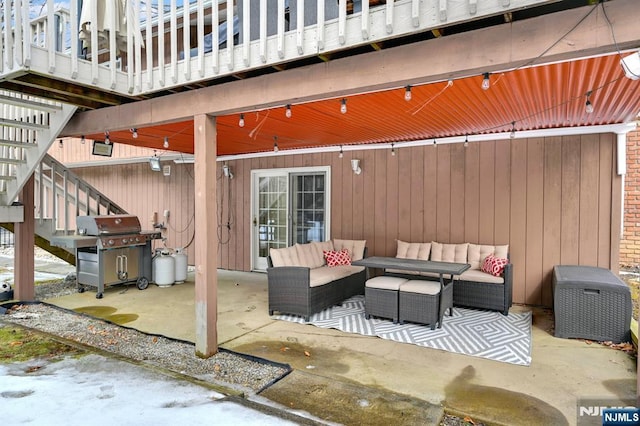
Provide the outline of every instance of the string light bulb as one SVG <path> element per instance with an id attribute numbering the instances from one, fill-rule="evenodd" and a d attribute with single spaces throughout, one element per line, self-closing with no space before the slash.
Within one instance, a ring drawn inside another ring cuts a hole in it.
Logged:
<path id="1" fill-rule="evenodd" d="M 435 138 L 434 137 L 433 143 L 433 147 L 436 147 L 437 146 L 437 142 Z"/>
<path id="2" fill-rule="evenodd" d="M 138 133 L 136 128 L 131 128 L 130 131 L 132 133 L 132 137 L 135 139 L 139 138 L 138 137 Z"/>
<path id="3" fill-rule="evenodd" d="M 465 135 L 464 147 L 467 148 L 469 145 L 468 139 L 468 135 Z"/>
<path id="4" fill-rule="evenodd" d="M 169 148 L 169 139 L 166 135 L 164 138 L 163 146 L 165 149 Z"/>
<path id="5" fill-rule="evenodd" d="M 241 128 L 245 126 L 245 123 L 244 114 L 241 113 L 240 116 L 238 124 Z"/>
<path id="6" fill-rule="evenodd" d="M 410 101 L 412 98 L 411 86 L 409 85 L 408 84 L 405 88 L 405 92 L 404 97 L 405 101 Z"/>
<path id="7" fill-rule="evenodd" d="M 394 156 L 396 155 L 396 151 L 395 150 L 394 144 L 391 144 L 391 155 Z"/>
<path id="8" fill-rule="evenodd" d="M 592 93 L 592 91 L 588 91 L 586 94 L 585 112 L 588 114 L 590 114 L 594 112 L 594 108 L 593 105 L 590 100 L 590 97 Z"/>
<path id="9" fill-rule="evenodd" d="M 277 144 L 278 137 L 276 136 L 274 136 L 274 144 L 273 151 L 277 153 L 279 151 L 278 142 Z"/>
<path id="10" fill-rule="evenodd" d="M 483 90 L 487 90 L 490 88 L 491 84 L 490 77 L 490 73 L 486 72 L 487 73 L 483 73 L 483 80 L 481 86 Z"/>
<path id="11" fill-rule="evenodd" d="M 515 125 L 515 121 L 513 121 L 512 124 L 512 129 L 510 133 L 510 138 L 513 139 L 515 138 L 516 134 Z"/>
<path id="12" fill-rule="evenodd" d="M 111 143 L 109 135 L 109 132 L 107 131 L 105 131 L 105 138 L 104 143 L 108 145 Z"/>
<path id="13" fill-rule="evenodd" d="M 292 114 L 291 105 L 287 103 L 285 113 L 286 118 L 291 118 Z"/>
<path id="14" fill-rule="evenodd" d="M 85 144 L 85 136 L 83 135 L 82 134 L 80 140 L 81 144 Z"/>
<path id="15" fill-rule="evenodd" d="M 344 98 L 341 100 L 341 104 L 340 111 L 342 114 L 346 114 L 347 112 L 347 106 L 346 104 L 347 100 L 348 99 Z"/>
<path id="16" fill-rule="evenodd" d="M 59 146 L 62 150 L 63 146 L 63 141 L 61 138 L 59 141 Z"/>
<path id="17" fill-rule="evenodd" d="M 339 158 L 343 158 L 344 154 L 343 153 L 343 149 L 341 145 L 340 147 Z"/>

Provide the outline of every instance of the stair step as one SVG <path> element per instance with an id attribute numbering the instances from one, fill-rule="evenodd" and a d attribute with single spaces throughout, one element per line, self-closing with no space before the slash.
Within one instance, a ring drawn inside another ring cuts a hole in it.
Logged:
<path id="1" fill-rule="evenodd" d="M 0 139 L 0 146 L 16 147 L 25 148 L 36 148 L 38 144 L 17 141 L 4 139 Z"/>
<path id="2" fill-rule="evenodd" d="M 40 111 L 55 112 L 59 111 L 63 108 L 61 106 L 48 104 L 41 102 L 30 100 L 23 99 L 18 97 L 13 97 L 4 95 L 0 95 L 0 104 L 7 104 L 26 108 L 35 109 Z"/>
<path id="3" fill-rule="evenodd" d="M 46 130 L 50 126 L 41 124 L 33 123 L 23 121 L 0 118 L 0 126 L 3 126 L 19 128 L 34 130 Z"/>
<path id="4" fill-rule="evenodd" d="M 0 181 L 12 181 L 16 180 L 16 176 L 0 176 Z"/>
<path id="5" fill-rule="evenodd" d="M 5 164 L 26 164 L 26 160 L 22 159 L 4 158 L 0 158 L 0 163 Z"/>

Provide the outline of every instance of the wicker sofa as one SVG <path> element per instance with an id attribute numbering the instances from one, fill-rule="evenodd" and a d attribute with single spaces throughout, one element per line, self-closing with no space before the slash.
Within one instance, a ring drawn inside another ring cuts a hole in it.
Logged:
<path id="1" fill-rule="evenodd" d="M 334 240 L 322 242 L 313 242 L 306 244 L 297 244 L 290 247 L 279 249 L 270 249 L 267 272 L 268 276 L 269 315 L 273 315 L 277 311 L 285 314 L 300 315 L 308 322 L 311 315 L 334 305 L 340 304 L 343 300 L 358 294 L 364 294 L 364 285 L 366 278 L 366 272 L 364 267 L 345 265 L 331 267 L 325 262 L 324 252 L 337 252 L 343 249 L 347 249 L 352 260 L 362 259 L 366 254 L 365 240 Z"/>
<path id="2" fill-rule="evenodd" d="M 508 262 L 500 276 L 494 276 L 481 270 L 484 260 L 491 254 L 498 258 L 509 259 L 508 245 L 480 245 L 467 243 L 457 244 L 444 244 L 436 242 L 424 243 L 410 243 L 398 240 L 398 244 L 396 257 L 448 262 L 469 263 L 472 267 L 457 277 L 453 287 L 453 305 L 498 311 L 507 316 L 509 309 L 512 305 L 513 267 L 512 263 Z M 415 279 L 417 274 L 421 279 L 438 279 L 437 274 L 423 273 L 409 273 L 402 271 L 386 270 L 384 274 Z"/>

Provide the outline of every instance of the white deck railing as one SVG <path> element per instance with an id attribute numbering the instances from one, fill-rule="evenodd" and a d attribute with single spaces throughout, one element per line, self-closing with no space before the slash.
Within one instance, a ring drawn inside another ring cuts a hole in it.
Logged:
<path id="1" fill-rule="evenodd" d="M 185 7 L 178 7 L 176 0 L 159 0 L 157 9 L 147 7 L 151 2 L 144 0 L 99 0 L 117 12 L 100 14 L 94 0 L 86 0 L 79 11 L 76 0 L 70 0 L 68 9 L 55 9 L 54 0 L 42 0 L 44 13 L 34 19 L 30 14 L 35 1 L 9 0 L 4 2 L 0 18 L 2 26 L 0 37 L 0 79 L 8 79 L 27 70 L 48 73 L 58 79 L 94 86 L 124 94 L 139 95 L 262 67 L 269 66 L 441 27 L 549 2 L 545 0 L 388 0 L 383 4 L 378 0 L 364 1 L 354 0 L 354 12 L 349 13 L 347 0 L 209 0 L 190 0 Z M 118 27 L 120 31 L 103 31 Z"/>

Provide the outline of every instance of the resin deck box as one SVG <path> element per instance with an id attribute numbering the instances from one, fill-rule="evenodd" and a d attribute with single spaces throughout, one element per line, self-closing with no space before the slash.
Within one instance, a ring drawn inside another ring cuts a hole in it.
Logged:
<path id="1" fill-rule="evenodd" d="M 630 340 L 630 323 L 632 311 L 630 292 L 629 286 L 608 269 L 588 266 L 560 265 L 554 267 L 552 281 L 554 304 L 555 330 L 555 336 L 562 338 L 580 338 L 598 341 L 612 341 L 616 343 Z"/>

